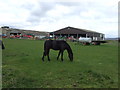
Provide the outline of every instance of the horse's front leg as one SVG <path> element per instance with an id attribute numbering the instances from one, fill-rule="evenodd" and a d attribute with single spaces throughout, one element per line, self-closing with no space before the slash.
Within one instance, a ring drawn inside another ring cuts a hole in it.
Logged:
<path id="1" fill-rule="evenodd" d="M 42 61 L 44 61 L 44 56 L 46 56 L 45 51 L 43 53 Z"/>
<path id="2" fill-rule="evenodd" d="M 61 52 L 60 50 L 57 57 L 57 61 L 58 60 Z"/>
<path id="3" fill-rule="evenodd" d="M 48 56 L 48 61 L 50 61 L 49 54 Z"/>
<path id="4" fill-rule="evenodd" d="M 61 61 L 63 61 L 63 51 L 61 51 Z"/>

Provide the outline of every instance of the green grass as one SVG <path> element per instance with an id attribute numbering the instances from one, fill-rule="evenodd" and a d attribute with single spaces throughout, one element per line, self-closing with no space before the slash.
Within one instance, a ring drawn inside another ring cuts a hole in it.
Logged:
<path id="1" fill-rule="evenodd" d="M 58 51 L 51 50 L 50 53 L 51 62 L 47 61 L 47 57 L 45 58 L 45 62 L 42 62 L 41 57 L 42 59 L 43 51 L 43 47 L 44 41 L 34 40 L 28 40 L 8 39 L 3 39 L 6 48 L 3 52 L 2 56 L 2 67 L 3 71 L 2 75 L 3 83 L 3 88 L 114 88 L 118 87 L 118 46 L 117 42 L 112 41 L 106 44 L 103 44 L 99 46 L 92 46 L 94 45 L 88 46 L 83 46 L 72 42 L 68 42 L 70 45 L 73 51 L 74 57 L 74 61 L 72 62 L 71 63 L 67 56 L 67 51 L 64 52 L 64 62 L 61 62 L 61 60 L 56 60 L 57 55 Z"/>

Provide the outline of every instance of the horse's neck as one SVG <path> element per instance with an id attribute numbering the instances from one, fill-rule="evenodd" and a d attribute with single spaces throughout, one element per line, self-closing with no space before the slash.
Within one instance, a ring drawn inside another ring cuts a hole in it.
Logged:
<path id="1" fill-rule="evenodd" d="M 68 44 L 67 51 L 70 55 L 72 52 L 72 50 Z"/>

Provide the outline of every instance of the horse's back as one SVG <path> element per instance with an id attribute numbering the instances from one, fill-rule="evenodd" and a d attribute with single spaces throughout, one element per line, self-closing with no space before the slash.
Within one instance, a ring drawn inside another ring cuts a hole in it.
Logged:
<path id="1" fill-rule="evenodd" d="M 44 44 L 44 49 L 49 48 L 52 46 L 52 40 L 46 40 Z"/>
<path id="2" fill-rule="evenodd" d="M 46 39 L 45 44 L 63 44 L 67 42 L 63 40 L 62 40 L 47 40 Z"/>
<path id="3" fill-rule="evenodd" d="M 62 48 L 66 46 L 66 41 L 62 40 L 46 40 L 44 46 L 44 48 L 47 48 L 56 50 L 60 50 Z"/>

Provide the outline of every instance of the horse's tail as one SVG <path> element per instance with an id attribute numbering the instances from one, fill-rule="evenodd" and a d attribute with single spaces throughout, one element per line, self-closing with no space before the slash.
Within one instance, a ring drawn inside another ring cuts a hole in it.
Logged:
<path id="1" fill-rule="evenodd" d="M 51 47 L 51 41 L 53 40 L 46 40 L 44 44 L 44 53 L 45 57 L 49 52 L 49 48 Z"/>
<path id="2" fill-rule="evenodd" d="M 44 52 L 43 53 L 45 57 L 46 55 L 46 45 L 47 41 L 45 41 L 44 46 Z"/>

